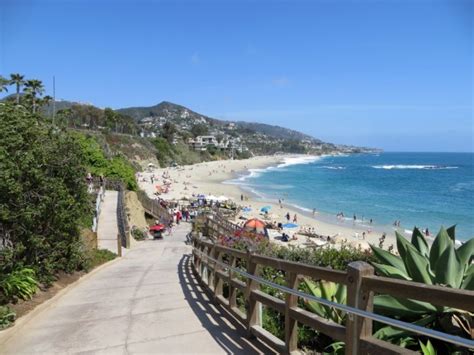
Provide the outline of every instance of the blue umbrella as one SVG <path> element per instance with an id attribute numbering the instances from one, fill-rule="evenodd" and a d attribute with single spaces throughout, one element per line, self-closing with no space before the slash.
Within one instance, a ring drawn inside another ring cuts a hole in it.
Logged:
<path id="1" fill-rule="evenodd" d="M 285 223 L 287 224 L 283 224 L 282 227 L 285 228 L 294 228 L 298 227 L 298 225 L 293 223 Z"/>
<path id="2" fill-rule="evenodd" d="M 263 212 L 269 212 L 269 211 L 271 208 L 271 206 L 265 206 L 261 208 L 260 211 Z"/>
<path id="3" fill-rule="evenodd" d="M 250 212 L 252 209 L 249 207 L 245 207 L 241 210 L 244 212 Z"/>

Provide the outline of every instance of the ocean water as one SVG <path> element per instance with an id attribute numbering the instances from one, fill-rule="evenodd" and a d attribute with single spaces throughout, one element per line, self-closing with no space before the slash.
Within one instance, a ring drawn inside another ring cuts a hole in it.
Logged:
<path id="1" fill-rule="evenodd" d="M 441 225 L 446 227 L 457 224 L 457 240 L 467 240 L 474 237 L 474 153 L 382 153 L 381 154 L 319 157 L 300 157 L 290 158 L 278 166 L 265 169 L 254 169 L 232 181 L 252 191 L 264 199 L 276 200 L 280 198 L 300 209 L 310 213 L 314 207 L 323 218 L 336 223 L 336 213 L 343 211 L 347 219 L 352 219 L 354 214 L 362 225 L 372 219 L 375 227 L 388 232 L 393 231 L 392 222 L 400 219 L 402 228 L 408 232 L 415 226 L 429 229 L 431 233 L 438 231 Z"/>

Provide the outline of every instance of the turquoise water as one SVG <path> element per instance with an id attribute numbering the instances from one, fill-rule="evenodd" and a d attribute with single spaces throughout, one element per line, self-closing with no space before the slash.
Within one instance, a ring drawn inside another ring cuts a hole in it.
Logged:
<path id="1" fill-rule="evenodd" d="M 335 214 L 342 211 L 349 220 L 355 214 L 362 225 L 372 219 L 375 226 L 388 231 L 395 220 L 400 220 L 402 228 L 408 230 L 416 226 L 436 233 L 441 225 L 449 226 L 457 223 L 457 239 L 468 240 L 474 236 L 474 153 L 384 153 L 376 155 L 359 155 L 317 158 L 302 157 L 290 159 L 277 167 L 250 170 L 250 174 L 241 177 L 233 182 L 240 184 L 267 199 L 275 200 L 281 198 L 286 202 L 306 211 L 310 211 L 314 208 L 324 217 L 336 222 Z"/>

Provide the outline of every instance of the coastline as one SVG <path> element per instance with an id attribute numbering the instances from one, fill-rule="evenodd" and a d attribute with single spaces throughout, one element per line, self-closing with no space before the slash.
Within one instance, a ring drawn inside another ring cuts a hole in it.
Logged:
<path id="1" fill-rule="evenodd" d="M 324 236 L 330 236 L 336 247 L 342 243 L 348 243 L 355 247 L 369 249 L 369 243 L 379 246 L 379 239 L 383 233 L 380 227 L 371 227 L 371 232 L 367 233 L 368 228 L 358 224 L 354 225 L 352 221 L 338 222 L 334 216 L 334 222 L 328 221 L 330 215 L 320 214 L 313 215 L 311 211 L 305 211 L 283 200 L 281 208 L 276 200 L 263 197 L 239 184 L 235 183 L 236 180 L 243 180 L 250 175 L 266 169 L 273 169 L 290 165 L 303 164 L 318 160 L 322 156 L 292 155 L 262 156 L 241 160 L 226 160 L 207 162 L 175 168 L 161 168 L 142 173 L 138 183 L 152 198 L 155 191 L 155 186 L 162 183 L 161 175 L 166 172 L 170 177 L 172 184 L 168 193 L 163 193 L 160 197 L 170 200 L 175 200 L 200 194 L 229 197 L 239 205 L 249 207 L 251 211 L 243 215 L 248 218 L 263 218 L 260 209 L 264 206 L 271 206 L 268 221 L 286 222 L 285 215 L 289 212 L 293 221 L 293 215 L 297 214 L 297 224 L 303 228 L 313 228 L 317 234 Z M 297 239 L 284 243 L 278 240 L 273 240 L 277 243 L 288 245 L 303 245 L 309 242 L 308 237 L 297 234 Z M 395 234 L 393 230 L 386 231 L 385 248 L 392 245 L 396 251 L 396 241 Z M 291 236 L 297 232 L 299 228 L 284 230 Z M 152 174 L 159 180 L 153 184 L 149 181 Z M 366 239 L 362 240 L 362 232 L 366 232 Z M 236 223 L 243 222 L 238 218 L 242 213 L 237 216 Z M 242 202 L 241 198 L 242 194 L 245 198 Z M 141 181 L 144 177 L 146 181 Z"/>

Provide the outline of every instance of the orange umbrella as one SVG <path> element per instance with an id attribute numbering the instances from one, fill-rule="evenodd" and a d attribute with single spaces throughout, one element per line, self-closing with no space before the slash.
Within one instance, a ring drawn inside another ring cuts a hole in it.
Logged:
<path id="1" fill-rule="evenodd" d="M 265 222 L 261 221 L 260 219 L 254 218 L 246 221 L 243 228 L 245 231 L 249 231 L 251 232 L 265 234 Z"/>

